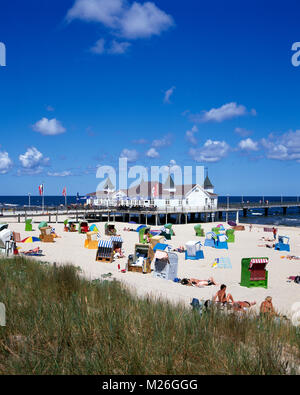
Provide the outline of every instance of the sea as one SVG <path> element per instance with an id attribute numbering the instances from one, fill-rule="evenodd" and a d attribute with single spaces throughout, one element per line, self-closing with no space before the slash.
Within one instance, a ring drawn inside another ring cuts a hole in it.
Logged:
<path id="1" fill-rule="evenodd" d="M 287 226 L 300 227 L 300 212 L 299 208 L 287 208 L 287 213 L 283 216 L 282 209 L 274 207 L 276 208 L 269 208 L 269 216 L 264 216 L 264 209 L 256 208 L 258 209 L 248 210 L 248 217 L 243 217 L 243 212 L 240 210 L 239 221 L 241 223 L 266 224 L 277 226 Z M 227 204 L 227 200 L 229 203 L 254 202 L 266 201 L 273 202 L 286 202 L 297 201 L 298 197 L 294 196 L 263 196 L 219 196 L 218 199 L 219 203 Z M 0 207 L 29 207 L 29 195 L 25 196 L 0 196 Z M 55 207 L 65 204 L 65 196 L 44 196 L 44 203 L 45 207 Z M 78 196 L 67 196 L 67 203 L 68 205 L 72 204 L 85 203 L 85 198 Z M 30 196 L 30 206 L 42 207 L 42 196 Z M 229 219 L 235 220 L 235 214 L 229 214 Z"/>

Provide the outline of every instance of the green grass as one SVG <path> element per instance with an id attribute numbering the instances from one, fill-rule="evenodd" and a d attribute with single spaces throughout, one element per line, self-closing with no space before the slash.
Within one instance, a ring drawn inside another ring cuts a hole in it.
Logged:
<path id="1" fill-rule="evenodd" d="M 88 282 L 80 277 L 77 269 L 73 266 L 55 267 L 20 258 L 0 260 L 0 302 L 5 303 L 7 327 L 0 327 L 0 374 L 288 374 L 296 373 L 292 365 L 299 366 L 300 358 L 300 335 L 293 326 L 285 325 L 277 325 L 269 320 L 262 321 L 256 318 L 240 319 L 233 315 L 226 315 L 214 310 L 201 316 L 182 305 L 175 306 L 165 302 L 138 298 L 116 281 L 100 281 Z"/>

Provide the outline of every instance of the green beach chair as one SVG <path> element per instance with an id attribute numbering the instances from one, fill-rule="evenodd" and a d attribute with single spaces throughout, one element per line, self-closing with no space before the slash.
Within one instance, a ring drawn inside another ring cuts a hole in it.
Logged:
<path id="1" fill-rule="evenodd" d="M 220 234 L 220 228 L 219 227 L 215 227 L 210 230 L 216 234 L 216 235 Z"/>
<path id="2" fill-rule="evenodd" d="M 25 220 L 25 231 L 32 231 L 32 220 L 33 219 L 29 218 Z"/>
<path id="3" fill-rule="evenodd" d="M 43 221 L 39 223 L 41 224 L 38 225 L 38 229 L 40 229 L 44 227 L 48 227 L 48 226 L 47 222 Z"/>
<path id="4" fill-rule="evenodd" d="M 235 236 L 234 231 L 235 233 L 234 229 L 228 229 L 227 228 L 226 233 L 227 238 L 228 236 L 227 243 L 234 243 L 235 241 Z"/>
<path id="5" fill-rule="evenodd" d="M 203 230 L 200 224 L 196 225 L 194 227 L 195 233 L 196 231 L 196 236 L 203 237 L 205 236 L 204 229 Z"/>
<path id="6" fill-rule="evenodd" d="M 169 223 L 163 226 L 167 229 L 169 229 L 171 236 L 175 235 L 174 234 L 174 232 L 172 228 L 172 227 L 174 225 Z"/>
<path id="7" fill-rule="evenodd" d="M 243 258 L 241 262 L 241 280 L 240 285 L 250 288 L 251 287 L 259 287 L 268 288 L 268 272 L 265 268 L 269 260 L 266 256 L 262 258 Z"/>
<path id="8" fill-rule="evenodd" d="M 150 232 L 150 227 L 144 227 L 139 230 L 139 243 L 143 244 L 147 244 L 147 239 L 144 239 L 144 236 L 146 231 L 149 232 L 149 237 L 153 237 L 152 236 Z"/>

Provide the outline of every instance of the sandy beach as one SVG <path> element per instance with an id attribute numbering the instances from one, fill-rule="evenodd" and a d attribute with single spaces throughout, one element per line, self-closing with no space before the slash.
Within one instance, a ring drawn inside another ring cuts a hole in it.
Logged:
<path id="1" fill-rule="evenodd" d="M 288 255 L 300 256 L 300 229 L 291 227 L 278 227 L 278 234 L 290 237 L 291 252 L 277 251 L 270 248 L 257 246 L 267 243 L 260 238 L 273 238 L 272 233 L 263 231 L 263 225 L 254 225 L 250 232 L 249 225 L 245 225 L 245 231 L 235 231 L 235 243 L 228 244 L 228 250 L 220 250 L 209 247 L 203 247 L 204 259 L 196 261 L 185 260 L 184 253 L 178 253 L 178 278 L 190 278 L 207 279 L 212 276 L 219 285 L 223 283 L 227 285 L 227 293 L 231 293 L 235 300 L 257 301 L 257 305 L 251 308 L 258 312 L 260 304 L 267 295 L 272 296 L 274 307 L 280 312 L 289 316 L 292 303 L 300 301 L 300 287 L 297 283 L 287 281 L 288 276 L 300 275 L 300 260 L 290 260 L 282 257 Z M 45 256 L 32 258 L 52 263 L 63 264 L 72 264 L 81 268 L 84 276 L 91 280 L 96 279 L 107 273 L 112 273 L 111 277 L 124 283 L 140 296 L 166 299 L 172 302 L 180 302 L 188 305 L 193 298 L 208 300 L 217 292 L 220 286 L 210 286 L 202 288 L 190 287 L 169 281 L 155 278 L 150 274 L 143 274 L 128 272 L 124 273 L 118 272 L 118 264 L 125 269 L 128 255 L 134 253 L 134 246 L 138 241 L 138 233 L 126 231 L 123 228 L 131 228 L 136 229 L 138 225 L 116 222 L 117 233 L 124 239 L 123 247 L 126 258 L 117 259 L 112 263 L 95 262 L 96 250 L 84 249 L 85 234 L 64 232 L 63 222 L 50 224 L 61 238 L 56 238 L 54 243 L 18 243 L 18 247 L 25 251 L 39 246 Z M 241 259 L 248 257 L 269 257 L 267 268 L 269 274 L 268 289 L 243 287 L 239 285 L 241 274 Z M 172 225 L 176 235 L 168 243 L 174 248 L 184 245 L 188 240 L 200 240 L 204 245 L 204 237 L 195 237 L 194 224 Z M 38 226 L 41 219 L 35 217 L 32 232 L 25 232 L 25 223 L 9 223 L 9 229 L 21 233 L 21 239 L 30 236 L 39 236 L 40 232 Z M 212 268 L 213 260 L 220 257 L 230 257 L 232 268 L 228 269 Z M 95 223 L 98 228 L 103 239 L 110 239 L 104 235 L 104 223 Z M 219 223 L 205 223 L 201 225 L 206 232 Z M 224 228 L 230 228 L 224 222 Z"/>

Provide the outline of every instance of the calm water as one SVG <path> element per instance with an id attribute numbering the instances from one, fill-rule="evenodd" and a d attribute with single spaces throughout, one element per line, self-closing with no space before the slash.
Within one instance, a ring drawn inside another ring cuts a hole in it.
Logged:
<path id="1" fill-rule="evenodd" d="M 300 214 L 298 208 L 287 208 L 287 215 L 283 216 L 282 214 L 282 210 L 278 208 L 269 208 L 269 217 L 264 217 L 264 209 L 255 209 L 251 211 L 248 211 L 248 216 L 244 218 L 241 211 L 240 214 L 240 222 L 242 223 L 265 224 L 291 226 L 300 226 Z M 19 206 L 28 206 L 29 202 L 28 196 L 0 196 L 0 204 L 11 204 Z M 45 196 L 44 198 L 45 206 L 58 206 L 65 203 L 65 198 L 62 196 Z M 30 196 L 30 204 L 33 206 L 42 206 L 42 200 L 41 196 Z M 76 196 L 67 196 L 67 204 L 84 203 L 86 200 L 79 198 L 79 201 Z M 244 202 L 258 202 L 262 200 L 262 196 L 243 196 Z M 240 203 L 242 200 L 242 196 L 229 196 L 229 203 Z M 282 200 L 280 196 L 264 196 L 264 201 L 268 200 L 270 202 L 274 201 L 278 202 Z M 289 197 L 283 196 L 283 202 L 288 201 L 296 201 L 297 197 L 295 196 Z M 227 196 L 219 196 L 219 203 L 227 203 Z M 230 215 L 229 218 L 235 220 L 235 215 Z M 263 215 L 258 215 L 255 213 L 260 213 Z"/>

